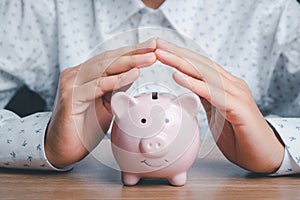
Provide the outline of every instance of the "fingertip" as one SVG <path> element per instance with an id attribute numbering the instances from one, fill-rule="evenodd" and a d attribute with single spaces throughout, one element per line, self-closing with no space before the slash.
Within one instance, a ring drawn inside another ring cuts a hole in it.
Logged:
<path id="1" fill-rule="evenodd" d="M 170 53 L 164 50 L 160 49 L 156 49 L 155 54 L 158 59 L 164 61 L 169 59 L 171 55 L 170 54 Z"/>
<path id="2" fill-rule="evenodd" d="M 156 52 L 155 50 L 156 55 L 158 55 L 167 56 L 171 54 L 169 52 L 162 49 L 156 49 Z"/>
<path id="3" fill-rule="evenodd" d="M 189 88 L 190 88 L 190 86 L 187 79 L 187 75 L 185 75 L 182 73 L 178 71 L 175 71 L 172 76 L 174 77 L 172 78 L 176 81 L 175 82 L 184 87 Z"/>
<path id="4" fill-rule="evenodd" d="M 156 54 L 153 52 L 148 52 L 150 53 L 143 54 L 142 56 L 142 60 L 141 62 L 143 63 L 139 64 L 141 65 L 135 66 L 139 68 L 146 67 L 156 62 L 157 60 Z"/>
<path id="5" fill-rule="evenodd" d="M 151 52 L 144 54 L 145 58 L 150 62 L 152 62 L 156 61 L 156 54 L 154 52 Z"/>
<path id="6" fill-rule="evenodd" d="M 169 65 L 174 65 L 170 63 L 172 63 L 172 62 L 175 58 L 176 57 L 169 52 L 161 49 L 156 49 L 155 54 L 157 59 L 163 63 Z"/>
<path id="7" fill-rule="evenodd" d="M 127 72 L 126 75 L 128 77 L 133 79 L 137 79 L 138 78 L 140 74 L 140 70 L 137 68 L 133 68 Z"/>

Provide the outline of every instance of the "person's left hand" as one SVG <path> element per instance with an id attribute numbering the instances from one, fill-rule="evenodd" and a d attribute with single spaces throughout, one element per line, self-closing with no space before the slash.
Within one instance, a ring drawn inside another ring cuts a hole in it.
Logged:
<path id="1" fill-rule="evenodd" d="M 195 92 L 201 99 L 207 115 L 212 133 L 222 153 L 231 161 L 241 167 L 255 172 L 270 173 L 278 169 L 283 159 L 284 147 L 274 133 L 272 129 L 268 124 L 259 110 L 245 81 L 229 73 L 220 66 L 209 59 L 190 50 L 165 41 L 157 38 L 157 45 L 156 56 L 159 61 L 176 69 L 185 75 L 175 72 L 173 76 L 174 80 L 179 84 Z"/>

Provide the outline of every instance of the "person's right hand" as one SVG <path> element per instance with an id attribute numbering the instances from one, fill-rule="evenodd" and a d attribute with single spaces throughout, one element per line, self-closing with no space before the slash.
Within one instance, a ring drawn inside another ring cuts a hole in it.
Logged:
<path id="1" fill-rule="evenodd" d="M 112 91 L 131 84 L 139 76 L 139 72 L 138 68 L 148 66 L 152 64 L 157 60 L 154 52 L 156 48 L 156 39 L 151 39 L 143 43 L 133 46 L 125 47 L 105 52 L 92 58 L 84 63 L 78 66 L 64 70 L 61 74 L 57 92 L 56 101 L 51 120 L 48 126 L 45 141 L 45 148 L 46 156 L 50 163 L 59 168 L 75 163 L 85 157 L 101 140 L 108 129 L 112 119 L 112 115 L 110 111 L 109 98 Z"/>

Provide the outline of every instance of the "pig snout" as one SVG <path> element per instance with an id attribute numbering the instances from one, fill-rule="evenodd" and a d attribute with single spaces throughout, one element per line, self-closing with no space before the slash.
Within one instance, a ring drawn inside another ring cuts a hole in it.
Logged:
<path id="1" fill-rule="evenodd" d="M 140 142 L 140 151 L 147 157 L 156 158 L 161 157 L 167 154 L 168 150 L 169 141 L 168 137 L 166 133 L 163 132 L 149 138 L 142 138 Z"/>

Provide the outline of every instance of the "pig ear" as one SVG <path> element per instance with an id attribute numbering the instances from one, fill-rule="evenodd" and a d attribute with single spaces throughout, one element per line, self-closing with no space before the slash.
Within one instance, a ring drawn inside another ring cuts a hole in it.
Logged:
<path id="1" fill-rule="evenodd" d="M 201 104 L 200 99 L 196 94 L 192 93 L 185 93 L 187 94 L 183 94 L 179 96 L 178 97 L 178 98 L 173 101 L 178 101 L 179 105 L 186 111 L 193 116 L 195 116 L 198 111 Z"/>
<path id="2" fill-rule="evenodd" d="M 113 95 L 111 99 L 111 106 L 113 114 L 118 118 L 123 115 L 130 106 L 132 106 L 136 104 L 136 100 L 127 95 L 125 92 L 118 92 Z"/>

